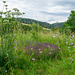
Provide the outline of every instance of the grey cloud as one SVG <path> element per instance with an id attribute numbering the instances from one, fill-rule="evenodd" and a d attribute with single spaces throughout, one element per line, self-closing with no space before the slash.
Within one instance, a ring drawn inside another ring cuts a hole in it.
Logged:
<path id="1" fill-rule="evenodd" d="M 62 21 L 63 20 L 64 22 L 69 15 L 71 13 L 68 11 L 73 10 L 75 10 L 75 0 L 6 0 L 8 5 L 9 5 L 9 7 L 10 9 L 14 7 L 19 8 L 21 11 L 26 13 L 24 17 L 27 17 L 36 19 L 42 21 L 49 21 L 47 22 L 56 21 Z M 0 7 L 1 5 L 1 0 L 0 1 Z M 54 9 L 59 9 L 57 11 Z M 57 7 L 57 8 L 54 7 L 58 6 Z M 59 13 L 56 13 L 57 12 Z"/>
<path id="2" fill-rule="evenodd" d="M 56 21 L 54 20 L 56 19 L 52 18 L 48 20 L 48 22 L 52 21 Z"/>
<path id="3" fill-rule="evenodd" d="M 67 8 L 71 10 L 72 9 L 74 9 L 75 11 L 75 0 L 63 0 L 55 3 L 56 5 L 60 5 L 64 7 L 65 8 Z"/>
<path id="4" fill-rule="evenodd" d="M 68 13 L 54 13 L 53 11 L 53 13 L 41 11 L 41 13 L 48 15 L 60 16 L 68 16 L 70 14 Z"/>

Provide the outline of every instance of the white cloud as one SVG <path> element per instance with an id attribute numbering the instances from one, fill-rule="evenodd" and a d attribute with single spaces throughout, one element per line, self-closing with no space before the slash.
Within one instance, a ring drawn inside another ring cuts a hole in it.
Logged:
<path id="1" fill-rule="evenodd" d="M 51 23 L 59 21 L 60 22 L 66 21 L 69 15 L 71 10 L 75 9 L 75 4 L 74 6 L 75 0 L 70 1 L 72 0 L 6 0 L 8 5 L 9 10 L 10 9 L 14 8 L 18 8 L 21 12 L 24 12 L 27 13 L 23 16 L 26 18 L 31 18 L 37 20 L 42 21 L 46 22 L 44 21 Z M 3 4 L 2 3 L 2 1 L 4 0 L 0 0 L 0 12 Z M 41 11 L 45 12 L 47 13 L 42 13 Z"/>

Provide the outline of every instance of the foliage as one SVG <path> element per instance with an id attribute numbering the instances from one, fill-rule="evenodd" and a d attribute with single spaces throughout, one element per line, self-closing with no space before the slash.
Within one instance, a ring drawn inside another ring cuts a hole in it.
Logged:
<path id="1" fill-rule="evenodd" d="M 51 28 L 51 24 L 44 22 L 39 21 L 31 19 L 23 18 L 19 19 L 21 18 L 16 18 L 21 22 L 27 24 L 33 24 L 34 23 L 38 25 L 38 24 L 43 27 L 47 28 Z"/>
<path id="2" fill-rule="evenodd" d="M 70 39 L 70 35 L 67 36 L 64 32 L 63 34 L 59 33 L 59 29 L 57 29 L 54 31 L 47 31 L 43 30 L 42 32 L 42 28 L 34 23 L 31 27 L 27 26 L 21 23 L 15 19 L 15 14 L 13 18 L 12 16 L 8 14 L 5 18 L 1 17 L 0 22 L 1 29 L 0 30 L 0 74 L 3 75 L 72 75 L 70 74 L 75 75 L 75 43 L 75 38 Z M 28 30 L 26 34 L 24 32 L 28 27 Z M 19 10 L 18 11 L 15 7 L 15 12 L 18 12 Z M 6 3 L 6 1 L 3 1 L 3 3 Z M 73 36 L 75 36 L 74 33 Z M 1 15 L 2 17 L 2 12 Z M 11 30 L 14 29 L 13 31 Z"/>
<path id="3" fill-rule="evenodd" d="M 43 30 L 41 26 L 37 24 L 36 26 L 36 23 L 34 23 L 31 25 L 33 29 L 33 31 L 39 32 L 37 31 L 42 31 Z"/>
<path id="4" fill-rule="evenodd" d="M 61 29 L 64 23 L 65 22 L 57 23 L 59 22 L 52 24 L 53 29 L 57 29 L 55 28 L 59 27 L 57 28 Z"/>
<path id="5" fill-rule="evenodd" d="M 28 25 L 24 25 L 22 23 L 20 27 L 22 31 L 22 32 L 31 31 L 32 29 L 32 27 Z"/>
<path id="6" fill-rule="evenodd" d="M 34 22 L 37 26 L 39 23 L 40 26 L 45 28 L 54 29 L 57 27 L 60 29 L 61 27 L 62 29 L 62 27 L 64 23 L 65 22 L 61 23 L 58 23 L 50 24 L 46 22 L 43 22 L 31 19 L 27 18 L 16 18 L 22 23 L 29 24 L 33 24 Z"/>
<path id="7" fill-rule="evenodd" d="M 69 17 L 68 18 L 68 19 L 63 26 L 63 28 L 61 29 L 65 30 L 70 29 L 73 33 L 75 30 L 75 11 L 71 11 L 71 13 Z"/>

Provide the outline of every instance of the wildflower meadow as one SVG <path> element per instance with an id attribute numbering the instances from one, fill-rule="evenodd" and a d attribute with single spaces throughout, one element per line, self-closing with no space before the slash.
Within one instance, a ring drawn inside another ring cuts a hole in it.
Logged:
<path id="1" fill-rule="evenodd" d="M 34 23 L 30 25 L 26 25 L 17 20 L 17 19 L 20 15 L 21 18 L 25 13 L 24 12 L 20 12 L 17 8 L 13 8 L 12 10 L 8 10 L 8 5 L 6 5 L 6 1 L 3 1 L 4 7 L 2 11 L 0 13 L 0 75 L 75 75 L 75 34 L 74 32 L 70 33 L 74 36 L 72 36 L 72 39 L 70 34 L 68 35 L 64 32 L 60 32 L 60 29 L 54 31 L 50 29 L 47 30 L 47 29 L 35 24 Z M 5 7 L 6 11 L 3 11 Z M 67 33 L 69 33 L 68 30 Z M 11 11 L 13 10 L 14 12 Z M 4 16 L 6 17 L 3 17 Z"/>

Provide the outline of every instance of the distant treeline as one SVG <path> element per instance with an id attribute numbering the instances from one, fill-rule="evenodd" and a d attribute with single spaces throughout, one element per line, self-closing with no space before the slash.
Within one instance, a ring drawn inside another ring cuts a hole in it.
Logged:
<path id="1" fill-rule="evenodd" d="M 17 18 L 21 23 L 30 24 L 34 24 L 32 23 L 38 24 L 43 27 L 45 28 L 54 29 L 58 27 L 58 28 L 62 28 L 62 27 L 64 23 L 65 22 L 59 23 L 50 24 L 46 22 L 43 22 L 31 19 L 27 18 Z"/>
<path id="2" fill-rule="evenodd" d="M 58 28 L 59 28 L 59 29 L 63 27 L 63 24 L 66 22 L 63 22 L 59 23 L 53 23 L 52 25 L 53 29 Z"/>

